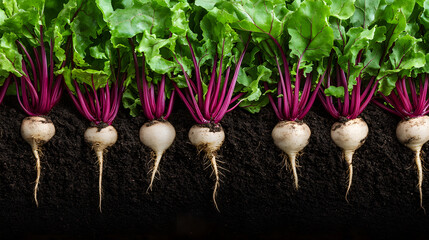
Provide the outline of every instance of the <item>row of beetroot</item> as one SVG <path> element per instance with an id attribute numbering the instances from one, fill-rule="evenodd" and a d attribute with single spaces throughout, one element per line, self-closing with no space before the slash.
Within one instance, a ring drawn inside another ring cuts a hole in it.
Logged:
<path id="1" fill-rule="evenodd" d="M 303 121 L 317 97 L 329 113 L 338 121 L 331 128 L 331 138 L 343 151 L 343 155 L 349 166 L 349 181 L 345 199 L 351 187 L 353 174 L 352 159 L 354 152 L 364 143 L 368 133 L 368 126 L 359 116 L 371 101 L 380 107 L 403 118 L 397 129 L 398 140 L 415 152 L 421 203 L 423 209 L 422 190 L 423 169 L 420 157 L 421 146 L 429 139 L 429 102 L 427 95 L 429 80 L 426 74 L 429 70 L 426 61 L 428 56 L 425 31 L 429 24 L 427 4 L 417 1 L 373 1 L 369 4 L 362 0 L 299 1 L 255 0 L 229 1 L 163 1 L 157 0 L 120 2 L 105 0 L 17 1 L 0 3 L 0 103 L 6 93 L 15 94 L 21 107 L 30 116 L 22 121 L 21 136 L 30 144 L 36 160 L 37 177 L 34 189 L 34 198 L 37 205 L 37 194 L 40 175 L 40 146 L 50 140 L 55 133 L 55 128 L 48 115 L 65 89 L 80 113 L 95 125 L 86 130 L 84 136 L 96 153 L 99 164 L 99 207 L 101 212 L 103 152 L 117 141 L 117 133 L 112 124 L 122 103 L 134 116 L 142 112 L 149 121 L 140 128 L 140 141 L 154 151 L 154 162 L 148 191 L 152 187 L 162 156 L 175 139 L 175 129 L 167 120 L 171 113 L 176 94 L 180 97 L 197 123 L 189 132 L 189 140 L 210 159 L 215 179 L 213 201 L 216 207 L 216 193 L 220 182 L 216 153 L 223 144 L 225 134 L 220 123 L 225 114 L 239 106 L 253 113 L 269 103 L 280 121 L 272 131 L 273 142 L 286 154 L 285 163 L 291 166 L 297 190 L 296 156 L 308 144 L 311 131 Z"/>

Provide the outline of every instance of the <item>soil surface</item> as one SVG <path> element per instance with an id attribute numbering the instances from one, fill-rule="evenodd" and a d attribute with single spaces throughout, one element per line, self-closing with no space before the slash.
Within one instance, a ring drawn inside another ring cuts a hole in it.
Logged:
<path id="1" fill-rule="evenodd" d="M 33 198 L 33 187 L 36 175 L 34 158 L 29 145 L 20 137 L 20 123 L 26 117 L 14 97 L 7 97 L 0 107 L 0 222 L 2 236 L 11 234 L 32 238 L 79 236 L 85 237 L 102 236 L 107 239 L 120 239 L 125 236 L 157 239 L 170 237 L 223 239 L 256 236 L 266 239 L 275 239 L 288 236 L 294 239 L 322 238 L 330 239 L 382 237 L 403 234 L 423 236 L 428 232 L 429 217 L 420 207 L 413 153 L 397 141 L 395 134 L 396 126 L 400 119 L 370 104 L 362 116 L 369 126 L 370 132 L 366 142 L 354 155 L 354 178 L 347 202 L 344 197 L 347 185 L 347 165 L 342 159 L 341 150 L 330 140 L 330 129 L 334 121 L 317 101 L 304 120 L 312 131 L 310 142 L 299 157 L 299 190 L 294 190 L 292 174 L 285 169 L 280 150 L 275 147 L 271 138 L 271 131 L 278 121 L 270 106 L 263 108 L 259 114 L 253 115 L 242 109 L 237 109 L 226 115 L 222 122 L 227 138 L 218 155 L 224 169 L 217 199 L 220 211 L 216 211 L 212 201 L 213 178 L 205 160 L 188 141 L 187 134 L 194 122 L 184 105 L 177 101 L 170 120 L 177 130 L 176 140 L 164 156 L 160 165 L 160 178 L 155 181 L 152 192 L 146 193 L 150 178 L 151 151 L 140 143 L 138 133 L 141 126 L 145 121 L 144 117 L 131 118 L 126 109 L 121 109 L 113 125 L 118 130 L 118 141 L 105 155 L 103 182 L 104 195 L 102 204 L 103 212 L 98 210 L 98 167 L 95 154 L 83 139 L 83 132 L 91 124 L 76 111 L 69 98 L 65 96 L 49 115 L 56 127 L 56 135 L 43 147 L 42 172 L 38 195 L 39 207 L 35 205 Z M 424 205 L 429 208 L 429 173 L 423 181 Z M 422 159 L 427 159 L 429 144 L 423 147 Z"/>

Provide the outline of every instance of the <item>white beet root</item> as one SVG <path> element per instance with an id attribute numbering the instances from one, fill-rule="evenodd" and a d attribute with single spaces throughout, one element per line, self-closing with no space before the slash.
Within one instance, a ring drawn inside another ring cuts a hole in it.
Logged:
<path id="1" fill-rule="evenodd" d="M 197 149 L 206 153 L 206 157 L 209 159 L 213 170 L 213 174 L 215 175 L 215 184 L 213 192 L 213 201 L 217 210 L 219 210 L 216 200 L 216 195 L 220 180 L 218 166 L 216 160 L 217 151 L 219 150 L 223 143 L 225 138 L 225 134 L 222 127 L 219 124 L 219 129 L 216 129 L 216 131 L 211 130 L 211 128 L 204 126 L 198 125 L 194 125 L 190 130 L 188 135 L 189 139 L 193 145 L 197 147 Z"/>
<path id="2" fill-rule="evenodd" d="M 349 168 L 349 177 L 348 186 L 345 197 L 346 201 L 348 201 L 347 197 L 352 183 L 353 171 L 352 159 L 354 153 L 359 147 L 363 145 L 367 137 L 369 131 L 368 126 L 365 121 L 361 118 L 357 118 L 343 122 L 338 122 L 334 123 L 331 129 L 331 137 L 335 144 L 343 150 L 343 156 L 348 164 Z"/>
<path id="3" fill-rule="evenodd" d="M 37 173 L 34 190 L 34 199 L 37 207 L 38 205 L 37 192 L 40 179 L 41 170 L 40 159 L 40 147 L 51 139 L 55 134 L 55 126 L 49 118 L 42 116 L 30 116 L 32 117 L 27 117 L 22 121 L 21 128 L 21 134 L 25 141 L 31 146 L 33 154 L 36 159 L 36 169 Z"/>
<path id="4" fill-rule="evenodd" d="M 150 184 L 147 191 L 152 190 L 152 187 L 155 176 L 158 171 L 158 169 L 162 156 L 166 150 L 170 147 L 174 140 L 176 135 L 176 132 L 173 126 L 167 121 L 161 121 L 155 120 L 150 122 L 145 123 L 140 129 L 139 134 L 140 140 L 143 144 L 152 149 L 154 153 L 154 165 L 150 172 L 152 172 Z"/>
<path id="5" fill-rule="evenodd" d="M 406 120 L 402 120 L 398 125 L 396 130 L 396 134 L 399 141 L 404 145 L 412 150 L 415 154 L 415 162 L 417 167 L 418 173 L 418 185 L 420 196 L 420 205 L 422 209 L 424 209 L 423 204 L 422 184 L 423 182 L 423 170 L 422 163 L 420 155 L 422 146 L 429 140 L 429 116 L 420 116 L 422 117 L 417 117 Z"/>
<path id="6" fill-rule="evenodd" d="M 308 145 L 311 132 L 310 128 L 304 122 L 286 121 L 280 121 L 274 128 L 272 132 L 272 137 L 276 146 L 282 150 L 286 154 L 289 159 L 294 178 L 294 185 L 297 190 L 299 186 L 298 183 L 298 177 L 296 169 L 296 158 L 297 154 L 301 151 Z M 285 163 L 287 167 L 287 160 L 285 157 Z"/>
<path id="7" fill-rule="evenodd" d="M 97 156 L 99 167 L 99 205 L 100 213 L 102 210 L 101 206 L 102 198 L 102 185 L 103 163 L 103 156 L 105 149 L 115 144 L 118 137 L 116 129 L 111 125 L 104 127 L 96 126 L 90 127 L 85 131 L 84 136 L 85 140 L 91 145 L 95 152 Z"/>

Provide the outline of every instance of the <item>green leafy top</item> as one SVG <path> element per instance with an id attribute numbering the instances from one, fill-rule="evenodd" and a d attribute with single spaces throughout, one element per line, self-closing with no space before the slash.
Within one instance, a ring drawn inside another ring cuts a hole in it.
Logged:
<path id="1" fill-rule="evenodd" d="M 328 56 L 332 47 L 333 35 L 328 23 L 329 11 L 329 7 L 324 2 L 307 0 L 301 3 L 297 1 L 288 7 L 284 1 L 274 0 L 261 1 L 259 0 L 247 0 L 243 1 L 217 1 L 210 4 L 200 4 L 204 7 L 219 20 L 230 24 L 233 28 L 241 31 L 252 32 L 252 39 L 257 43 L 262 45 L 263 52 L 272 65 L 276 65 L 273 57 L 284 55 L 289 52 L 292 59 L 288 62 L 300 62 L 300 68 L 305 68 L 306 72 L 311 71 L 311 62 L 320 60 L 324 57 Z M 283 50 L 278 50 L 279 45 Z M 200 2 L 196 0 L 196 5 Z"/>
<path id="2" fill-rule="evenodd" d="M 334 32 L 335 39 L 333 48 L 335 52 L 333 56 L 343 71 L 347 73 L 347 77 L 349 90 L 351 90 L 356 83 L 356 78 L 359 76 L 366 80 L 375 75 L 379 83 L 379 89 L 382 93 L 387 94 L 394 88 L 397 77 L 411 74 L 411 68 L 417 69 L 425 66 L 425 58 L 424 54 L 420 53 L 418 44 L 420 40 L 411 36 L 408 32 L 413 28 L 407 26 L 407 22 L 412 16 L 414 5 L 414 1 L 405 1 L 377 0 L 373 1 L 365 0 L 350 0 L 346 1 L 338 0 L 325 1 L 330 5 L 331 9 L 330 25 Z M 341 97 L 345 94 L 341 91 L 336 91 L 334 85 L 325 91 L 326 93 L 337 97 Z"/>
<path id="3" fill-rule="evenodd" d="M 131 45 L 129 43 L 129 38 L 136 44 L 135 51 L 138 57 L 145 56 L 145 63 L 138 62 L 138 64 L 145 64 L 145 68 L 148 81 L 156 83 L 160 80 L 162 74 L 166 74 L 171 78 L 178 75 L 180 71 L 177 63 L 174 59 L 174 54 L 182 46 L 186 46 L 184 38 L 188 35 L 194 37 L 188 23 L 191 8 L 187 2 L 183 0 L 175 1 L 169 1 L 153 0 L 149 1 L 137 0 L 120 2 L 108 0 L 96 0 L 97 8 L 100 9 L 104 20 L 107 24 L 110 33 L 112 46 L 119 49 L 123 54 L 124 61 L 123 66 L 127 66 L 129 79 L 126 82 L 127 88 L 123 98 L 124 106 L 130 109 L 131 115 L 135 116 L 141 111 L 136 81 L 131 81 L 134 77 L 135 72 Z M 167 96 L 170 95 L 172 87 L 168 82 L 166 88 Z M 191 61 L 187 59 L 187 70 Z"/>
<path id="4" fill-rule="evenodd" d="M 85 83 L 90 86 L 94 85 L 95 89 L 102 87 L 112 81 L 116 81 L 115 77 L 117 76 L 116 71 L 125 72 L 129 70 L 134 71 L 129 67 L 130 59 L 126 54 L 125 49 L 115 49 L 113 43 L 113 39 L 105 19 L 105 13 L 100 10 L 98 4 L 103 1 L 75 0 L 71 0 L 73 4 L 74 8 L 78 8 L 79 12 L 73 16 L 73 21 L 69 23 L 72 40 L 73 51 L 72 56 L 73 61 L 62 71 L 66 83 L 69 89 L 74 90 L 73 82 L 75 79 L 78 83 Z M 63 14 L 70 16 L 69 11 Z M 130 77 L 127 74 L 129 82 Z"/>
<path id="5" fill-rule="evenodd" d="M 160 74 L 171 73 L 177 67 L 172 54 L 175 50 L 179 36 L 186 36 L 188 33 L 192 35 L 188 25 L 188 20 L 190 9 L 188 2 L 182 0 L 176 1 L 163 1 L 157 0 L 147 1 L 139 0 L 129 1 L 129 4 L 114 6 L 112 2 L 108 0 L 98 0 L 97 5 L 101 12 L 110 29 L 113 46 L 127 49 L 131 51 L 128 41 L 129 37 L 135 39 L 137 45 L 136 51 L 140 56 L 144 53 L 150 70 Z"/>
<path id="6" fill-rule="evenodd" d="M 422 42 L 421 36 L 415 32 L 417 26 L 415 22 L 417 19 L 419 8 L 415 1 L 395 0 L 397 1 L 385 0 L 380 3 L 385 10 L 377 13 L 387 30 L 386 36 L 386 40 L 384 44 L 384 52 L 379 73 L 377 77 L 380 81 L 379 91 L 388 96 L 394 88 L 397 80 L 404 76 L 414 76 L 419 73 L 426 72 L 425 68 L 426 62 L 426 57 L 422 50 L 420 43 Z"/>
<path id="7" fill-rule="evenodd" d="M 216 1 L 196 1 L 195 4 L 205 8 L 209 15 L 221 22 L 227 24 L 235 30 L 240 37 L 247 33 L 252 33 L 252 41 L 255 45 L 246 56 L 245 64 L 238 80 L 244 87 L 243 91 L 249 92 L 248 97 L 240 106 L 246 106 L 249 111 L 256 112 L 269 101 L 267 96 L 263 94 L 262 82 L 276 83 L 279 78 L 278 73 L 276 73 L 277 63 L 284 64 L 287 71 L 295 75 L 297 68 L 306 73 L 311 72 L 320 61 L 329 55 L 333 42 L 333 32 L 328 23 L 328 18 L 330 14 L 330 9 L 326 4 L 320 1 L 295 1 L 291 4 L 276 0 L 253 0 L 233 1 L 220 0 Z M 289 64 L 294 67 L 289 70 Z"/>
<path id="8" fill-rule="evenodd" d="M 43 26 L 44 39 L 45 44 L 54 41 L 54 55 L 56 58 L 56 68 L 59 69 L 60 65 L 66 59 L 65 52 L 65 47 L 67 40 L 71 33 L 69 24 L 73 21 L 73 16 L 77 11 L 82 1 L 75 0 L 43 1 L 11 0 L 0 1 L 0 76 L 8 75 L 10 73 L 20 76 L 24 74 L 21 63 L 22 57 L 16 43 L 17 39 L 27 47 L 39 47 L 41 43 L 39 42 L 41 26 Z M 3 79 L 0 77 L 0 85 Z"/>
<path id="9" fill-rule="evenodd" d="M 304 1 L 295 12 L 294 12 L 288 17 L 287 26 L 288 32 L 290 36 L 289 47 L 291 50 L 291 57 L 296 57 L 299 59 L 297 63 L 311 63 L 316 61 L 320 61 L 323 57 L 327 57 L 331 51 L 333 42 L 333 30 L 329 27 L 328 20 L 330 13 L 330 8 L 320 1 Z"/>

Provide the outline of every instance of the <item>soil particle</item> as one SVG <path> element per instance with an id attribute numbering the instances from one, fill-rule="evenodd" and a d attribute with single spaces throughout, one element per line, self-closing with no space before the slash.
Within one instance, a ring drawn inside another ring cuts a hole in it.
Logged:
<path id="1" fill-rule="evenodd" d="M 218 132 L 222 131 L 222 127 L 220 123 L 217 124 L 213 123 L 208 123 L 206 124 L 198 124 L 196 125 L 200 127 L 209 128 L 210 130 L 210 132 Z"/>
<path id="2" fill-rule="evenodd" d="M 345 123 L 349 121 L 349 120 L 351 120 L 346 117 L 341 116 L 338 120 L 338 122 L 343 123 Z"/>
<path id="3" fill-rule="evenodd" d="M 148 127 L 152 126 L 159 122 L 166 122 L 168 121 L 162 118 L 159 118 L 161 119 L 154 120 L 144 123 L 145 126 Z"/>
<path id="4" fill-rule="evenodd" d="M 345 122 L 337 122 L 333 124 L 332 129 L 331 131 L 335 131 L 345 125 Z"/>
<path id="5" fill-rule="evenodd" d="M 44 124 L 48 123 L 52 123 L 52 121 L 48 116 L 42 115 L 38 115 L 40 116 L 36 116 L 41 118 L 45 120 L 35 119 L 31 117 L 27 117 L 24 119 L 28 119 L 32 121 L 33 122 L 40 122 Z"/>
<path id="6" fill-rule="evenodd" d="M 411 137 L 409 138 L 405 141 L 402 143 L 405 145 L 407 145 L 414 141 L 415 141 L 420 139 L 415 137 Z"/>
<path id="7" fill-rule="evenodd" d="M 91 127 L 97 127 L 97 132 L 99 132 L 103 129 L 109 126 L 109 125 L 103 122 L 99 123 L 101 124 L 96 124 L 92 122 L 90 124 Z"/>

